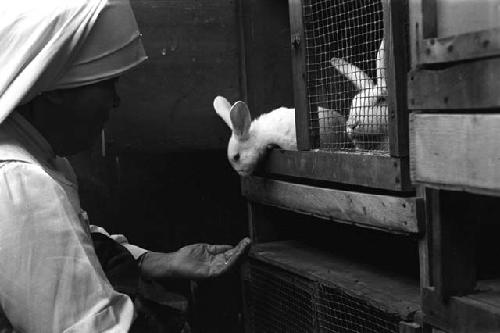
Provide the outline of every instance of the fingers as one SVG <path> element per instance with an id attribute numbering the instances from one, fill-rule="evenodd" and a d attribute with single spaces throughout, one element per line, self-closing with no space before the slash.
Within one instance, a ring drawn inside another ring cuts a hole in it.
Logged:
<path id="1" fill-rule="evenodd" d="M 251 239 L 248 237 L 246 237 L 240 241 L 239 245 L 243 246 L 244 250 L 245 249 L 251 244 Z"/>
<path id="2" fill-rule="evenodd" d="M 213 264 L 210 270 L 210 275 L 215 276 L 219 275 L 225 272 L 231 268 L 238 260 L 250 244 L 251 242 L 249 238 L 244 238 L 239 242 L 237 246 L 217 255 L 213 262 Z"/>
<path id="3" fill-rule="evenodd" d="M 223 253 L 233 248 L 233 246 L 229 245 L 208 245 L 207 248 L 207 250 L 210 254 L 215 255 Z"/>
<path id="4" fill-rule="evenodd" d="M 233 246 L 229 245 L 207 245 L 207 250 L 210 254 L 215 255 L 221 254 L 225 252 L 229 252 L 229 255 L 231 255 L 235 252 L 240 252 L 246 249 L 247 247 L 251 242 L 250 238 L 246 237 L 239 242 L 238 245 L 233 248 Z"/>

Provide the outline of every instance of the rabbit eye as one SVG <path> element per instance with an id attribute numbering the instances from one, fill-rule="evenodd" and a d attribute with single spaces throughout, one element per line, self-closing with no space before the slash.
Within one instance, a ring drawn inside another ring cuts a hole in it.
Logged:
<path id="1" fill-rule="evenodd" d="M 233 156 L 233 160 L 236 162 L 239 161 L 240 157 L 240 154 L 236 154 Z"/>

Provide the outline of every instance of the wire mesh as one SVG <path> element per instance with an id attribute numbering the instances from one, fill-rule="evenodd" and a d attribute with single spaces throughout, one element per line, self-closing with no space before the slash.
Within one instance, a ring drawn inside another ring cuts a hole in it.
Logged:
<path id="1" fill-rule="evenodd" d="M 318 314 L 319 332 L 326 332 L 353 333 L 355 332 L 372 333 L 380 333 L 399 332 L 399 322 L 401 319 L 396 315 L 387 313 L 357 298 L 351 296 L 340 289 L 332 288 L 322 285 L 320 287 L 318 307 Z"/>
<path id="2" fill-rule="evenodd" d="M 349 295 L 346 291 L 339 288 L 333 288 L 323 283 L 314 282 L 288 272 L 257 261 L 251 261 L 244 279 L 247 321 L 251 332 L 314 332 L 363 333 L 383 333 L 398 332 L 399 323 L 401 319 L 397 314 L 389 313 L 370 304 L 362 298 Z"/>
<path id="3" fill-rule="evenodd" d="M 304 279 L 294 276 L 283 271 L 275 271 L 263 265 L 251 265 L 250 271 L 245 284 L 246 296 L 250 325 L 252 328 L 252 332 L 294 332 L 301 333 L 314 331 L 313 288 L 312 283 Z"/>
<path id="4" fill-rule="evenodd" d="M 388 152 L 388 109 L 386 100 L 387 92 L 385 76 L 383 10 L 381 0 L 303 0 L 303 16 L 306 51 L 306 71 L 308 107 L 310 115 L 309 129 L 312 136 L 320 138 L 312 142 L 319 142 L 319 149 L 357 151 Z"/>

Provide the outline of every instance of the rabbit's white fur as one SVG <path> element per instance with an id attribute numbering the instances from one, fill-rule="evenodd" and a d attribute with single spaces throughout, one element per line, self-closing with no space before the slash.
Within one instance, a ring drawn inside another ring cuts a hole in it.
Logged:
<path id="1" fill-rule="evenodd" d="M 352 139 L 357 148 L 370 149 L 387 149 L 388 141 L 387 131 L 388 109 L 386 98 L 387 94 L 384 53 L 384 42 L 382 39 L 377 55 L 377 83 L 375 84 L 364 71 L 342 59 L 336 58 L 332 58 L 330 62 L 338 71 L 349 79 L 359 91 L 352 100 L 347 121 L 347 133 Z M 371 145 L 368 141 L 378 141 L 379 144 Z"/>
<path id="2" fill-rule="evenodd" d="M 281 107 L 270 112 L 261 115 L 252 121 L 248 108 L 244 102 L 237 102 L 232 106 L 224 97 L 218 96 L 214 100 L 213 105 L 216 112 L 226 123 L 232 132 L 227 149 L 228 158 L 233 168 L 242 176 L 247 176 L 251 174 L 269 147 L 278 146 L 283 149 L 290 150 L 297 150 L 295 126 L 295 110 L 289 108 Z"/>

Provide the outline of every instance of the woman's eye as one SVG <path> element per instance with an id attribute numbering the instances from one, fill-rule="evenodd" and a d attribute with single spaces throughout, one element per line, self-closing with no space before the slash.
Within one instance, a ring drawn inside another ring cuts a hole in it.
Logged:
<path id="1" fill-rule="evenodd" d="M 238 161 L 240 158 L 240 154 L 236 154 L 233 156 L 233 160 L 235 161 Z"/>

